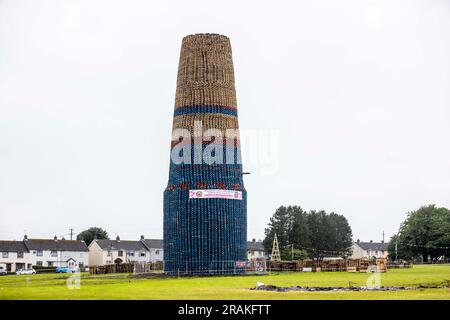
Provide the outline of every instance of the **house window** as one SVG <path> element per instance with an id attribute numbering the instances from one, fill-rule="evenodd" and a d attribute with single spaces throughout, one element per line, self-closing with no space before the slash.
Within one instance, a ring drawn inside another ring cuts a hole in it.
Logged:
<path id="1" fill-rule="evenodd" d="M 375 251 L 375 255 L 378 255 L 378 251 Z"/>
<path id="2" fill-rule="evenodd" d="M 36 253 L 37 256 L 43 256 L 43 251 L 41 250 L 37 250 Z"/>
<path id="3" fill-rule="evenodd" d="M 134 258 L 134 252 L 127 252 L 128 257 L 129 256 L 133 256 Z"/>
<path id="4" fill-rule="evenodd" d="M 53 250 L 50 252 L 50 256 L 52 257 L 56 257 L 57 255 L 57 251 Z"/>
<path id="5" fill-rule="evenodd" d="M 146 255 L 146 253 L 145 252 L 141 252 L 140 255 L 140 257 L 145 257 Z"/>
<path id="6" fill-rule="evenodd" d="M 48 267 L 52 267 L 53 266 L 53 262 L 51 261 L 47 261 L 47 263 Z"/>
<path id="7" fill-rule="evenodd" d="M 43 262 L 41 261 L 37 261 L 36 264 L 38 266 L 42 266 L 43 264 Z"/>
<path id="8" fill-rule="evenodd" d="M 2 258 L 8 258 L 9 257 L 9 253 L 7 252 L 2 252 Z"/>
<path id="9" fill-rule="evenodd" d="M 118 251 L 118 256 L 121 257 L 123 256 L 123 251 L 119 250 L 121 251 Z"/>
<path id="10" fill-rule="evenodd" d="M 156 250 L 155 253 L 156 254 L 158 255 L 160 251 L 161 250 Z"/>
<path id="11" fill-rule="evenodd" d="M 22 252 L 17 252 L 17 258 L 23 258 L 24 257 L 24 253 Z"/>

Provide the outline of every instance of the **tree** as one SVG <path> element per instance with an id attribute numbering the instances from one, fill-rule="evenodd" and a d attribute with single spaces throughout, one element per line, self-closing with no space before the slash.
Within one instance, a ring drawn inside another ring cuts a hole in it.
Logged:
<path id="1" fill-rule="evenodd" d="M 308 244 L 308 233 L 306 221 L 306 214 L 300 206 L 290 206 L 286 207 L 282 206 L 276 210 L 274 214 L 270 219 L 268 226 L 265 230 L 265 234 L 266 236 L 263 243 L 267 251 L 271 252 L 275 233 L 277 234 L 280 250 L 288 246 L 293 244 L 297 247 L 301 246 L 305 248 Z"/>
<path id="2" fill-rule="evenodd" d="M 331 250 L 330 249 L 329 240 L 330 242 L 330 235 L 328 234 L 329 228 L 327 224 L 326 217 L 326 211 L 321 211 L 317 212 L 313 210 L 308 214 L 308 227 L 311 247 L 308 250 L 309 255 L 314 258 L 318 260 L 324 257 L 327 251 Z"/>
<path id="3" fill-rule="evenodd" d="M 301 207 L 293 206 L 292 209 L 292 226 L 290 231 L 288 232 L 289 236 L 289 240 L 290 244 L 293 244 L 298 247 L 306 248 L 310 246 L 309 234 L 308 223 L 307 224 L 308 218 L 308 214 L 303 211 Z"/>
<path id="4" fill-rule="evenodd" d="M 393 239 L 397 241 L 397 258 L 408 260 L 420 257 L 425 262 L 432 261 L 436 261 L 443 258 L 448 259 L 450 251 L 450 211 L 446 208 L 437 208 L 435 205 L 421 206 L 418 210 L 409 212 L 405 221 L 401 224 L 399 232 Z M 388 250 L 390 257 L 395 257 L 395 248 L 391 244 Z"/>
<path id="5" fill-rule="evenodd" d="M 331 237 L 330 240 L 331 247 L 336 251 L 336 255 L 343 256 L 348 256 L 352 254 L 352 246 L 353 242 L 352 237 L 352 231 L 347 219 L 343 215 L 339 215 L 333 212 L 326 218 L 329 220 L 329 228 Z"/>
<path id="6" fill-rule="evenodd" d="M 77 240 L 84 240 L 84 241 L 88 247 L 94 239 L 109 239 L 108 234 L 106 231 L 100 228 L 96 227 L 92 227 L 77 235 Z"/>
<path id="7" fill-rule="evenodd" d="M 392 261 L 401 260 L 411 260 L 414 258 L 415 254 L 411 251 L 409 246 L 405 246 L 397 233 L 390 238 L 390 239 L 387 250 L 388 252 L 388 259 Z"/>
<path id="8" fill-rule="evenodd" d="M 304 253 L 316 259 L 321 259 L 326 256 L 346 256 L 351 254 L 352 238 L 352 232 L 347 220 L 344 216 L 332 212 L 328 215 L 325 211 L 316 211 L 312 210 L 307 213 L 299 206 L 280 206 L 270 219 L 268 226 L 265 230 L 266 237 L 263 242 L 267 250 L 270 252 L 272 245 L 275 232 L 278 238 L 283 259 L 292 259 L 292 247 L 296 250 L 304 251 L 298 255 L 304 257 Z"/>
<path id="9" fill-rule="evenodd" d="M 281 255 L 281 259 L 284 260 L 301 260 L 308 259 L 308 253 L 306 250 L 296 249 L 295 248 L 293 249 L 288 246 L 282 251 Z"/>
<path id="10" fill-rule="evenodd" d="M 280 251 L 289 243 L 289 230 L 291 230 L 292 221 L 292 217 L 288 210 L 288 207 L 280 206 L 275 212 L 271 218 L 267 228 L 265 229 L 265 233 L 266 237 L 263 241 L 263 245 L 268 252 L 271 252 L 272 248 L 273 241 L 275 233 L 277 234 L 277 238 L 279 243 Z"/>

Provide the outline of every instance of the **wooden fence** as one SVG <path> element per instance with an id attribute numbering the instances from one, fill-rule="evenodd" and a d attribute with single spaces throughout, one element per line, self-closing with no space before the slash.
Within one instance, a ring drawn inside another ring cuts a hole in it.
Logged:
<path id="1" fill-rule="evenodd" d="M 134 264 L 132 263 L 124 263 L 120 264 L 115 264 L 99 266 L 90 266 L 89 269 L 90 274 L 99 274 L 120 273 L 133 273 L 134 269 Z"/>
<path id="2" fill-rule="evenodd" d="M 89 269 L 90 274 L 98 274 L 121 273 L 149 273 L 157 271 L 163 271 L 163 261 L 157 261 L 155 262 L 148 262 L 142 263 L 138 262 L 134 263 L 126 263 L 116 264 L 97 266 L 90 266 Z"/>
<path id="3" fill-rule="evenodd" d="M 155 262 L 149 262 L 135 263 L 134 267 L 134 271 L 133 271 L 135 274 L 150 273 L 157 271 L 163 271 L 164 267 L 164 265 L 162 261 L 157 261 Z"/>
<path id="4" fill-rule="evenodd" d="M 376 270 L 380 272 L 385 272 L 389 266 L 386 259 L 380 259 L 380 258 L 375 261 L 371 261 L 367 259 L 335 259 L 318 261 L 309 259 L 305 260 L 291 261 L 267 261 L 268 270 L 273 271 L 300 271 L 309 270 L 317 272 L 337 271 L 360 272 L 367 272 L 371 266 L 376 267 Z M 411 267 L 411 265 L 407 265 L 406 267 Z"/>
<path id="5" fill-rule="evenodd" d="M 294 261 L 266 261 L 262 259 L 247 265 L 247 272 L 274 271 L 304 271 L 309 270 L 315 272 L 343 271 L 352 272 L 366 272 L 372 270 L 376 270 L 379 272 L 384 272 L 388 269 L 393 268 L 411 268 L 413 265 L 407 262 L 397 263 L 387 263 L 386 259 L 379 258 L 375 261 L 366 259 L 335 259 L 319 261 L 310 259 Z M 98 266 L 93 266 L 89 267 L 90 274 L 126 273 L 132 273 L 139 274 L 163 271 L 164 267 L 162 260 L 157 262 L 135 263 L 127 263 Z"/>

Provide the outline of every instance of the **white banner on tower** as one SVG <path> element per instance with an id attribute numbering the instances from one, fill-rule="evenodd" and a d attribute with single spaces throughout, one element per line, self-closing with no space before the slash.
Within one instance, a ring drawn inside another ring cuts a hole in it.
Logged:
<path id="1" fill-rule="evenodd" d="M 229 190 L 217 189 L 205 189 L 203 190 L 189 190 L 189 198 L 193 199 L 197 199 L 218 198 L 227 199 L 242 200 L 242 191 Z"/>

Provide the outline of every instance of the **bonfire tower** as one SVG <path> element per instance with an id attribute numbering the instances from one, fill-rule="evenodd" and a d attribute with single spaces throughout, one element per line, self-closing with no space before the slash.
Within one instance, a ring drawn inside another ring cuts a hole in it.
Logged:
<path id="1" fill-rule="evenodd" d="M 246 256 L 246 240 L 247 234 L 246 203 L 247 198 L 243 182 L 238 127 L 237 107 L 231 45 L 229 40 L 226 36 L 215 34 L 197 34 L 186 36 L 182 41 L 178 72 L 171 146 L 171 156 L 168 185 L 164 192 L 164 272 L 175 274 L 227 274 L 244 272 Z"/>

